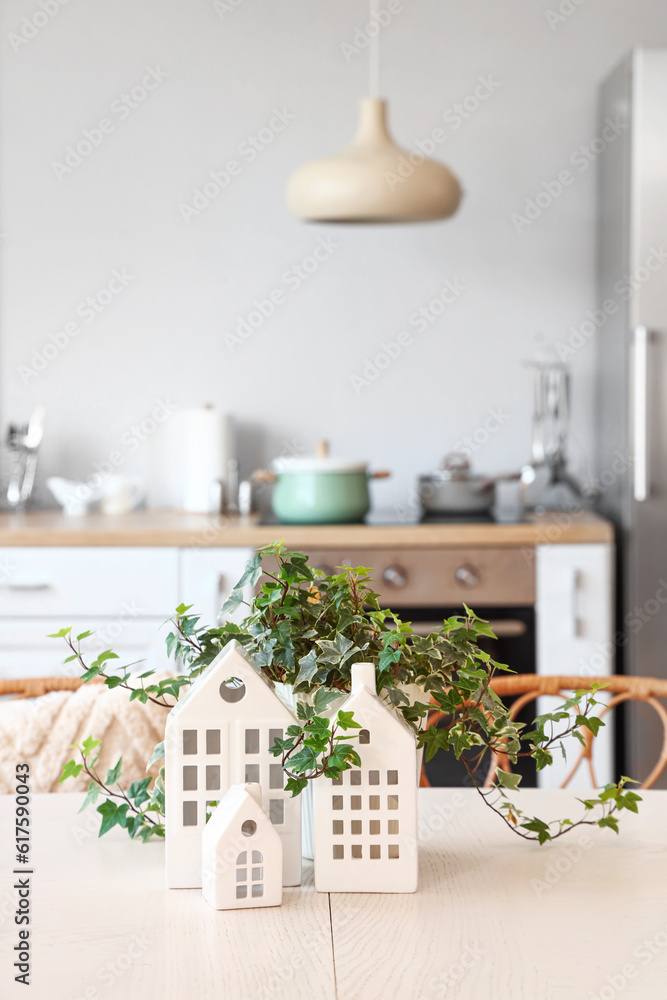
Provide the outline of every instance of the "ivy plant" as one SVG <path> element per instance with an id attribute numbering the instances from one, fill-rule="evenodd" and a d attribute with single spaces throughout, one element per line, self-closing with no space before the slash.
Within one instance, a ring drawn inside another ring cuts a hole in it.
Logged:
<path id="1" fill-rule="evenodd" d="M 462 614 L 446 619 L 440 627 L 424 637 L 379 602 L 368 567 L 340 567 L 340 572 L 327 574 L 312 567 L 303 553 L 286 551 L 280 542 L 260 550 L 250 561 L 213 626 L 202 625 L 190 606 L 178 606 L 165 643 L 178 668 L 175 677 L 155 681 L 151 670 L 136 676 L 126 667 L 114 671 L 115 654 L 107 649 L 87 665 L 80 647 L 88 632 L 73 637 L 71 627 L 54 634 L 68 644 L 67 662 L 78 662 L 84 681 L 99 679 L 110 688 L 125 688 L 131 700 L 149 701 L 168 710 L 232 639 L 240 642 L 269 682 L 289 685 L 298 697 L 297 721 L 271 749 L 286 771 L 287 787 L 294 796 L 320 775 L 333 778 L 360 761 L 353 744 L 356 723 L 349 713 L 337 711 L 335 703 L 350 690 L 352 664 L 371 661 L 375 666 L 378 692 L 413 729 L 428 761 L 438 750 L 450 751 L 463 763 L 475 788 L 515 834 L 542 844 L 587 823 L 618 831 L 618 817 L 622 810 L 637 811 L 638 794 L 627 789 L 627 777 L 580 801 L 581 818 L 548 822 L 523 813 L 515 799 L 521 777 L 508 771 L 522 757 L 530 757 L 538 770 L 548 766 L 568 735 L 584 743 L 583 729 L 595 735 L 604 723 L 595 713 L 598 687 L 577 691 L 553 712 L 537 716 L 530 728 L 512 718 L 490 683 L 497 672 L 511 670 L 480 647 L 480 640 L 496 638 L 489 624 L 464 605 Z M 127 826 L 126 817 L 151 812 L 159 816 L 165 787 L 156 794 L 153 810 L 131 799 L 114 803 L 122 811 L 115 823 Z M 89 776 L 107 802 L 123 795 L 115 780 L 102 783 L 91 768 Z M 133 818 L 128 828 L 131 835 L 150 825 L 149 816 L 140 823 Z M 496 784 L 490 789 L 483 788 L 488 767 L 495 767 Z M 66 766 L 63 778 L 73 774 L 71 760 Z"/>

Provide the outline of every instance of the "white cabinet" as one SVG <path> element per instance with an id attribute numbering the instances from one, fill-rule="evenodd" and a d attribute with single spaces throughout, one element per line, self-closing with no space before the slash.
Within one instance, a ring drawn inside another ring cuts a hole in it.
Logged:
<path id="1" fill-rule="evenodd" d="M 149 668 L 174 668 L 166 656 L 165 637 L 169 630 L 168 621 L 179 603 L 193 604 L 203 626 L 213 625 L 225 599 L 242 574 L 254 550 L 246 548 L 104 547 L 7 547 L 0 549 L 0 677 L 78 675 L 76 664 L 61 665 L 67 651 L 63 643 L 46 637 L 64 626 L 72 626 L 74 633 L 92 630 L 95 634 L 82 644 L 88 660 L 103 649 L 113 649 L 119 656 L 118 666 L 139 661 L 134 668 L 137 673 Z"/>
<path id="2" fill-rule="evenodd" d="M 122 614 L 138 617 L 160 617 L 172 613 L 178 602 L 178 550 L 174 548 L 124 547 L 7 547 L 0 550 L 0 564 L 3 568 L 0 584 L 0 617 L 92 616 L 114 618 Z"/>
<path id="3" fill-rule="evenodd" d="M 134 619 L 124 616 L 111 619 L 72 616 L 66 619 L 28 618 L 0 619 L 0 678 L 80 676 L 82 668 L 75 662 L 62 664 L 69 651 L 63 639 L 48 638 L 65 625 L 73 625 L 73 634 L 89 630 L 95 634 L 82 642 L 82 650 L 87 664 L 102 650 L 111 649 L 121 658 L 108 664 L 110 668 L 132 664 L 132 672 L 139 673 L 152 668 L 165 669 L 168 663 L 164 638 L 169 628 L 163 625 L 165 618 Z"/>
<path id="4" fill-rule="evenodd" d="M 118 666 L 132 664 L 136 673 L 152 667 L 165 668 L 167 663 L 164 639 L 167 629 L 163 624 L 179 603 L 178 572 L 178 549 L 172 548 L 132 547 L 7 547 L 0 550 L 0 677 L 77 675 L 76 663 L 61 665 L 67 651 L 64 643 L 46 637 L 63 627 L 72 626 L 74 634 L 90 630 L 95 633 L 83 645 L 88 660 L 104 649 L 113 649 L 119 656 Z"/>
<path id="5" fill-rule="evenodd" d="M 183 603 L 193 606 L 191 613 L 201 616 L 201 625 L 214 625 L 221 608 L 233 588 L 243 574 L 247 561 L 255 554 L 252 548 L 207 548 L 180 550 L 180 598 Z"/>
<path id="6" fill-rule="evenodd" d="M 563 544 L 538 546 L 536 550 L 536 609 L 538 670 L 540 674 L 591 676 L 609 675 L 614 672 L 613 619 L 613 586 L 614 574 L 613 547 L 605 544 Z M 606 724 L 595 741 L 594 761 L 598 785 L 613 779 L 613 712 L 604 719 Z M 570 761 L 564 761 L 558 749 L 554 755 L 554 766 L 539 773 L 540 787 L 557 788 L 569 771 L 579 746 L 576 740 L 569 739 L 566 747 Z M 570 787 L 577 788 L 591 787 L 589 777 L 583 767 Z M 538 707 L 538 712 L 552 711 L 557 703 L 554 698 L 541 698 Z"/>

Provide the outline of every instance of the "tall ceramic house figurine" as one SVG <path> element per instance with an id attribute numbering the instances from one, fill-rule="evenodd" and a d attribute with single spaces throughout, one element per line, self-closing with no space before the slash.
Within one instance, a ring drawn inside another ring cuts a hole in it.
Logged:
<path id="1" fill-rule="evenodd" d="M 337 780 L 320 777 L 314 781 L 315 847 L 315 886 L 318 891 L 335 892 L 415 892 L 418 880 L 417 822 L 417 754 L 415 737 L 410 728 L 377 698 L 374 664 L 360 663 L 352 665 L 351 692 L 342 707 L 345 712 L 352 712 L 362 728 L 355 743 L 363 766 L 343 772 Z"/>
<path id="2" fill-rule="evenodd" d="M 204 898 L 216 909 L 244 908 L 281 905 L 282 900 L 282 866 L 283 852 L 282 841 L 275 827 L 262 809 L 262 792 L 259 784 L 246 783 L 231 786 L 205 826 L 202 835 L 202 887 Z"/>
<path id="3" fill-rule="evenodd" d="M 169 713 L 165 735 L 166 853 L 167 884 L 171 888 L 201 888 L 202 852 L 202 834 L 212 802 L 219 803 L 232 784 L 259 783 L 262 789 L 262 807 L 283 840 L 283 884 L 288 886 L 301 884 L 301 802 L 284 791 L 285 776 L 279 761 L 268 752 L 276 737 L 283 737 L 287 727 L 295 722 L 294 716 L 283 704 L 240 646 L 232 641 L 211 663 Z"/>

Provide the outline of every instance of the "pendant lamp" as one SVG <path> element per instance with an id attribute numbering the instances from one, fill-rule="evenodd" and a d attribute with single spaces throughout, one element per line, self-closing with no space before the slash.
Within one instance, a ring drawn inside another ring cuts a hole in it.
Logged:
<path id="1" fill-rule="evenodd" d="M 456 212 L 463 194 L 455 175 L 443 164 L 402 148 L 393 141 L 387 126 L 387 103 L 377 96 L 379 89 L 379 46 L 377 31 L 370 44 L 370 96 L 361 101 L 358 130 L 352 144 L 337 154 L 305 164 L 290 179 L 287 192 L 288 204 L 294 215 L 308 221 L 349 222 L 409 222 L 446 219 Z M 376 11 L 379 0 L 371 0 L 371 21 L 379 28 Z"/>

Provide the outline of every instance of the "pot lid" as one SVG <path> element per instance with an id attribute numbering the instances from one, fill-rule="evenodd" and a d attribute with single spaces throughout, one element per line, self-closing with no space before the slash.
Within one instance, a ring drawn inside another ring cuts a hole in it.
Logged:
<path id="1" fill-rule="evenodd" d="M 272 463 L 272 467 L 275 472 L 281 474 L 316 473 L 367 473 L 367 462 L 347 461 L 324 457 L 320 458 L 314 457 L 282 457 L 275 459 Z"/>

